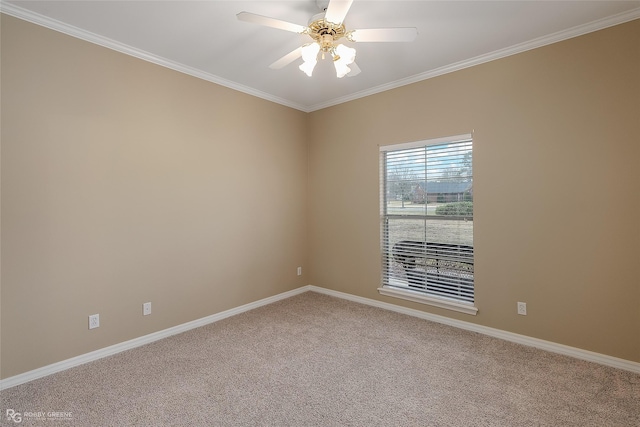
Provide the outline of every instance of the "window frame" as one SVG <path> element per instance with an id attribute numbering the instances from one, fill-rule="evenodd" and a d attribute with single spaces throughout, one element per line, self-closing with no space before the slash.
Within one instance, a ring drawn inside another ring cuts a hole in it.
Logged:
<path id="1" fill-rule="evenodd" d="M 475 273 L 474 276 L 473 303 L 464 300 L 435 295 L 424 290 L 416 290 L 390 285 L 386 276 L 389 272 L 388 264 L 392 256 L 388 241 L 388 225 L 390 220 L 399 219 L 397 214 L 388 214 L 387 209 L 387 176 L 386 153 L 419 148 L 425 148 L 431 146 L 457 142 L 470 141 L 472 154 L 474 150 L 472 133 L 399 144 L 380 146 L 380 180 L 379 184 L 380 194 L 380 226 L 381 262 L 382 266 L 381 285 L 377 291 L 382 295 L 388 296 L 473 315 L 477 315 L 478 309 L 475 305 Z M 406 218 L 425 220 L 430 220 L 435 218 L 427 218 L 426 210 L 424 215 L 407 215 Z M 475 254 L 472 262 L 475 264 Z M 424 183 L 428 182 L 425 177 Z"/>

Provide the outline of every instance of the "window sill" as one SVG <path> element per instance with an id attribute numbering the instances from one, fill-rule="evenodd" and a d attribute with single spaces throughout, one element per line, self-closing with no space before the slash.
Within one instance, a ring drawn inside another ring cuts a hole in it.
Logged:
<path id="1" fill-rule="evenodd" d="M 471 315 L 476 315 L 478 310 L 475 306 L 469 303 L 465 303 L 441 298 L 424 295 L 423 293 L 406 289 L 401 289 L 384 285 L 378 289 L 379 293 L 382 295 L 393 297 L 446 309 L 460 312 Z"/>

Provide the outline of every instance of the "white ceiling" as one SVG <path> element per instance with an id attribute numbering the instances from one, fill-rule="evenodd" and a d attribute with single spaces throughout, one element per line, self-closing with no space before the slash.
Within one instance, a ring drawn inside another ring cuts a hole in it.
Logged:
<path id="1" fill-rule="evenodd" d="M 298 69 L 299 60 L 280 70 L 267 68 L 271 63 L 310 40 L 308 36 L 239 21 L 235 14 L 246 11 L 304 25 L 319 11 L 315 0 L 261 1 L 10 1 L 1 0 L 2 12 L 189 74 L 307 112 L 315 110 L 562 40 L 620 23 L 640 18 L 640 1 L 371 1 L 355 0 L 344 22 L 347 29 L 391 27 L 418 27 L 418 38 L 412 43 L 344 43 L 357 49 L 356 61 L 363 72 L 356 76 L 337 79 L 329 58 L 319 62 L 311 78 Z"/>

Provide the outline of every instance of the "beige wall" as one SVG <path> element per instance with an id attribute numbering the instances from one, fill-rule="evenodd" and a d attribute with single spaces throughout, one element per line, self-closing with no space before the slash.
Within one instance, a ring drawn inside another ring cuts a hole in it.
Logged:
<path id="1" fill-rule="evenodd" d="M 309 277 L 296 275 L 297 266 L 306 267 L 306 200 L 307 172 L 306 114 L 179 73 L 2 15 L 2 273 L 1 374 L 4 378 L 303 286 Z M 89 332 L 87 316 L 99 312 L 101 327 Z M 152 301 L 153 315 L 142 317 L 142 303 Z"/>
<path id="2" fill-rule="evenodd" d="M 640 282 L 638 278 L 640 197 L 640 145 L 636 124 L 640 115 L 640 20 L 627 24 L 309 114 L 296 111 L 172 71 L 2 15 L 2 164 L 1 374 L 4 378 L 305 285 L 316 285 L 640 362 Z M 379 296 L 378 146 L 474 131 L 474 172 L 477 317 Z M 88 331 L 87 315 L 100 312 L 101 328 Z M 516 316 L 515 301 L 527 301 L 529 316 Z M 151 300 L 154 314 L 143 318 L 140 305 Z M 305 275 L 296 277 L 296 266 L 304 266 Z"/>
<path id="3" fill-rule="evenodd" d="M 310 120 L 310 224 L 309 228 L 311 284 L 635 361 L 640 363 L 640 227 L 640 136 L 640 19 L 633 22 L 312 113 Z M 474 132 L 474 233 L 478 316 L 466 315 L 382 296 L 375 290 L 380 284 L 378 146 Z M 527 302 L 528 316 L 516 315 L 516 301 Z"/>

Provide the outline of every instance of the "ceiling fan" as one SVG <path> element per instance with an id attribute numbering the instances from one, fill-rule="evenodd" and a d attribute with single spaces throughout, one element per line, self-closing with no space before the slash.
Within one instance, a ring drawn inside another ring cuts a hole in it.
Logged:
<path id="1" fill-rule="evenodd" d="M 305 61 L 298 67 L 310 77 L 320 54 L 323 60 L 326 54 L 331 55 L 336 71 L 337 77 L 352 76 L 359 74 L 360 69 L 355 62 L 356 49 L 337 42 L 343 38 L 350 42 L 409 42 L 415 40 L 417 33 L 417 29 L 413 27 L 401 28 L 387 28 L 347 30 L 343 22 L 354 0 L 316 0 L 317 5 L 322 11 L 311 18 L 307 26 L 301 25 L 247 12 L 241 12 L 236 15 L 239 20 L 310 36 L 312 41 L 294 50 L 271 64 L 269 68 L 280 69 L 301 57 Z"/>

